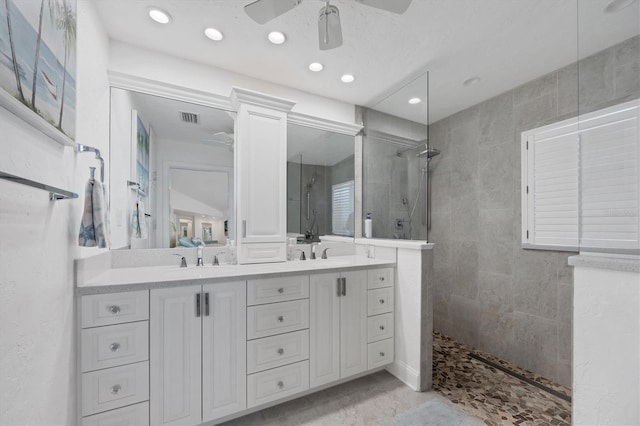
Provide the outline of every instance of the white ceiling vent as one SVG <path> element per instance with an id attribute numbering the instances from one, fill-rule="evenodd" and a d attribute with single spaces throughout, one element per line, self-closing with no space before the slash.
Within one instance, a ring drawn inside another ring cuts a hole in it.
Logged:
<path id="1" fill-rule="evenodd" d="M 182 122 L 192 124 L 199 124 L 199 115 L 194 113 L 184 112 L 179 112 L 180 118 Z"/>

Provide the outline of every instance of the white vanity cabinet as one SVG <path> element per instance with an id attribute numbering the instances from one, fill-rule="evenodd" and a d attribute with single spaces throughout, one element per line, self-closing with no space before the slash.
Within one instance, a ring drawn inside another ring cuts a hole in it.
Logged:
<path id="1" fill-rule="evenodd" d="M 286 258 L 286 184 L 287 114 L 293 106 L 293 102 L 234 87 L 232 94 L 232 100 L 237 110 L 237 115 L 235 123 L 236 153 L 235 175 L 236 183 L 238 263 L 250 263 L 284 262 Z"/>
<path id="2" fill-rule="evenodd" d="M 367 370 L 367 271 L 352 271 L 351 272 L 320 274 L 311 275 L 310 292 L 310 384 L 312 388 L 345 378 Z"/>
<path id="3" fill-rule="evenodd" d="M 148 300 L 149 291 L 88 295 L 79 299 L 79 310 L 82 316 L 80 323 L 80 350 L 81 394 L 80 413 L 83 425 L 96 425 L 122 422 L 122 424 L 148 424 L 149 377 L 148 326 L 149 311 Z"/>
<path id="4" fill-rule="evenodd" d="M 241 411 L 246 408 L 246 322 L 246 287 L 244 281 L 157 289 L 152 289 L 150 297 L 150 420 L 152 425 L 197 425 Z"/>

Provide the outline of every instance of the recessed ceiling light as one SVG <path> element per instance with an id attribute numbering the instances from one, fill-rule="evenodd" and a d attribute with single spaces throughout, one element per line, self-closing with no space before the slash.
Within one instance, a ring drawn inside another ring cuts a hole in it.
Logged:
<path id="1" fill-rule="evenodd" d="M 341 81 L 345 83 L 350 83 L 354 81 L 355 79 L 356 78 L 352 75 L 350 74 L 346 74 L 341 77 Z"/>
<path id="2" fill-rule="evenodd" d="M 470 78 L 469 78 L 463 82 L 463 85 L 468 86 L 472 86 L 477 84 L 482 80 L 478 77 L 472 77 Z"/>
<path id="3" fill-rule="evenodd" d="M 408 103 L 413 105 L 421 103 L 422 100 L 421 99 L 417 97 L 413 97 L 408 100 Z"/>
<path id="4" fill-rule="evenodd" d="M 278 45 L 283 44 L 286 40 L 286 36 L 281 32 L 277 31 L 273 31 L 268 34 L 268 38 L 271 43 Z"/>
<path id="5" fill-rule="evenodd" d="M 323 70 L 323 66 L 321 63 L 317 62 L 314 62 L 309 65 L 309 69 L 314 72 L 318 72 Z"/>
<path id="6" fill-rule="evenodd" d="M 223 38 L 223 34 L 218 30 L 214 28 L 210 27 L 204 30 L 204 32 L 205 36 L 214 41 L 221 41 Z"/>
<path id="7" fill-rule="evenodd" d="M 160 9 L 156 8 L 151 8 L 147 11 L 151 19 L 158 23 L 162 24 L 166 24 L 170 22 L 171 20 L 171 16 L 166 12 Z"/>
<path id="8" fill-rule="evenodd" d="M 604 10 L 607 13 L 611 13 L 619 11 L 626 8 L 636 2 L 636 0 L 614 0 L 608 4 Z"/>

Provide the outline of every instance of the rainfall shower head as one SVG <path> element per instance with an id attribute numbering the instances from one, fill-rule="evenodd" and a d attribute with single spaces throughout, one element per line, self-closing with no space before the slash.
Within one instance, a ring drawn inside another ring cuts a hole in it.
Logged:
<path id="1" fill-rule="evenodd" d="M 440 154 L 440 150 L 433 148 L 429 148 L 429 147 L 425 145 L 425 149 L 420 152 L 415 156 L 418 157 L 427 157 L 427 159 L 430 159 Z"/>

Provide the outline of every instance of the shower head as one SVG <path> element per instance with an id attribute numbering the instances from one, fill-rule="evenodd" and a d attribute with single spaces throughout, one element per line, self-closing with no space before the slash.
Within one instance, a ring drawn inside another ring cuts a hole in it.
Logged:
<path id="1" fill-rule="evenodd" d="M 418 157 L 427 157 L 427 159 L 430 159 L 440 154 L 440 150 L 433 148 L 429 148 L 429 147 L 425 145 L 425 149 L 420 152 L 415 156 Z"/>

